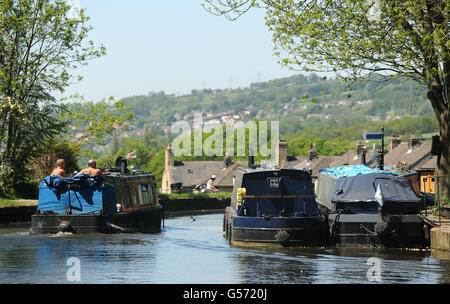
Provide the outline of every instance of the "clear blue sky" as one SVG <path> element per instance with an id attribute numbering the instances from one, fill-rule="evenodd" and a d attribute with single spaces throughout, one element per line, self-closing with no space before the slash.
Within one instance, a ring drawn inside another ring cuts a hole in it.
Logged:
<path id="1" fill-rule="evenodd" d="M 259 79 L 263 81 L 292 75 L 297 73 L 279 65 L 273 51 L 271 36 L 264 23 L 264 11 L 254 9 L 233 23 L 222 17 L 212 16 L 201 7 L 202 0 L 80 0 L 81 6 L 91 18 L 90 23 L 94 28 L 89 37 L 97 44 L 102 43 L 106 48 L 106 56 L 91 61 L 87 67 L 80 67 L 73 73 L 85 77 L 82 81 L 69 87 L 64 95 L 78 93 L 93 101 L 113 96 L 117 99 L 128 96 L 161 91 L 178 95 L 188 93 L 193 89 L 212 88 L 228 88 L 231 82 L 231 88 L 245 87 Z"/>

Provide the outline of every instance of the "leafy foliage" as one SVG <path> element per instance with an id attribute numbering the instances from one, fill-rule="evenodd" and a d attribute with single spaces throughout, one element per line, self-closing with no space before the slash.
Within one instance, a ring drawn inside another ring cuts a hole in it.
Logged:
<path id="1" fill-rule="evenodd" d="M 108 103 L 104 100 L 98 103 L 87 101 L 82 97 L 76 96 L 81 99 L 81 102 L 68 104 L 68 109 L 62 118 L 72 129 L 70 133 L 79 132 L 76 134 L 77 140 L 81 145 L 89 145 L 91 146 L 104 145 L 104 136 L 116 130 L 127 130 L 131 122 L 136 115 L 130 112 L 131 107 L 125 106 L 123 100 L 115 101 L 113 97 L 109 98 Z M 84 154 L 89 157 L 95 157 L 95 153 L 89 149 L 84 149 Z"/>
<path id="2" fill-rule="evenodd" d="M 63 92 L 71 81 L 70 70 L 81 64 L 86 64 L 88 60 L 104 55 L 104 47 L 96 48 L 92 41 L 86 41 L 87 35 L 91 28 L 87 24 L 88 18 L 82 9 L 77 18 L 68 18 L 69 5 L 64 0 L 6 0 L 0 2 L 0 144 L 2 148 L 0 158 L 0 196 L 22 189 L 21 184 L 30 176 L 29 164 L 39 153 L 44 144 L 51 138 L 63 130 L 64 124 L 56 118 L 65 109 L 50 95 L 55 91 Z"/>
<path id="3" fill-rule="evenodd" d="M 81 170 L 77 164 L 78 158 L 81 153 L 81 146 L 77 143 L 70 140 L 66 138 L 56 138 L 48 141 L 44 147 L 41 152 L 41 156 L 37 157 L 34 162 L 32 166 L 33 173 L 31 177 L 40 181 L 42 177 L 50 175 L 53 170 L 56 166 L 56 161 L 59 159 L 64 159 L 66 164 L 65 171 L 69 174 L 75 171 Z"/>
<path id="4" fill-rule="evenodd" d="M 214 14 L 226 16 L 230 19 L 236 19 L 253 7 L 265 8 L 266 16 L 266 24 L 272 33 L 277 55 L 283 65 L 308 71 L 318 71 L 333 72 L 349 84 L 357 80 L 370 78 L 376 73 L 382 73 L 393 78 L 405 76 L 427 86 L 427 97 L 431 104 L 440 129 L 438 161 L 438 175 L 450 175 L 450 37 L 449 32 L 450 2 L 444 0 L 302 0 L 205 0 L 207 10 Z M 445 197 L 450 190 L 450 181 L 441 181 Z"/>

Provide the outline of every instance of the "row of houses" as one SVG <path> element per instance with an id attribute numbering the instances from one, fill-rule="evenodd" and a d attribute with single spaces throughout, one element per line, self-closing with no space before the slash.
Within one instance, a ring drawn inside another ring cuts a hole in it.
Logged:
<path id="1" fill-rule="evenodd" d="M 236 169 L 249 167 L 249 161 L 238 161 L 234 162 L 229 159 L 222 161 L 175 161 L 170 144 L 166 150 L 165 165 L 161 192 L 170 194 L 175 185 L 183 192 L 191 192 L 194 187 L 206 182 L 212 175 L 216 175 L 216 184 L 221 191 L 232 191 Z M 299 156 L 292 158 L 288 158 L 287 148 L 289 144 L 284 140 L 280 140 L 275 157 L 276 166 L 280 168 L 294 168 L 310 170 L 313 178 L 317 177 L 319 170 L 328 167 L 336 167 L 348 165 L 355 165 L 363 163 L 372 167 L 377 167 L 379 154 L 376 150 L 369 149 L 359 142 L 354 148 L 339 156 L 317 155 L 311 144 L 307 156 Z M 389 170 L 406 169 L 425 172 L 429 175 L 433 175 L 437 165 L 437 158 L 431 154 L 431 142 L 422 142 L 413 136 L 403 143 L 399 135 L 393 135 L 389 137 L 388 148 L 384 156 L 384 168 Z"/>
<path id="2" fill-rule="evenodd" d="M 389 170 L 401 167 L 416 170 L 436 170 L 437 156 L 431 155 L 431 142 L 421 142 L 419 139 L 412 136 L 408 141 L 402 142 L 399 135 L 393 135 L 389 137 L 388 148 L 384 155 L 384 168 Z M 322 156 L 316 155 L 314 151 L 310 151 L 305 159 L 293 167 L 298 168 L 304 168 L 312 171 L 312 176 L 317 176 L 319 170 L 328 167 L 336 167 L 348 165 L 357 165 L 363 162 L 362 158 L 365 158 L 365 162 L 368 166 L 377 167 L 377 151 L 373 149 L 369 149 L 359 142 L 354 148 L 339 156 Z"/>

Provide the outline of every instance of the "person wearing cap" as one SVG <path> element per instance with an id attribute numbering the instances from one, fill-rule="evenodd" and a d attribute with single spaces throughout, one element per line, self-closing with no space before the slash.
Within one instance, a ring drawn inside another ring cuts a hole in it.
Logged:
<path id="1" fill-rule="evenodd" d="M 216 175 L 212 175 L 210 179 L 208 180 L 207 184 L 206 191 L 209 192 L 219 191 L 219 189 L 214 186 L 213 183 L 214 183 L 216 179 Z"/>
<path id="2" fill-rule="evenodd" d="M 88 161 L 88 167 L 80 171 L 77 175 L 82 174 L 88 174 L 92 176 L 96 176 L 98 175 L 102 177 L 103 177 L 102 171 L 101 170 L 96 168 L 96 161 L 92 159 Z"/>

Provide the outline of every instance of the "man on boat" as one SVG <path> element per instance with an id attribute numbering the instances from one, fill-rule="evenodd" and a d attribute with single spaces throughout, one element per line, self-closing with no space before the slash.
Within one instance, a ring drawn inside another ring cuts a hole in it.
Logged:
<path id="1" fill-rule="evenodd" d="M 206 188 L 206 192 L 215 192 L 220 190 L 214 186 L 213 183 L 214 183 L 216 179 L 216 175 L 212 175 L 210 179 L 208 180 Z"/>
<path id="2" fill-rule="evenodd" d="M 56 168 L 52 171 L 51 176 L 54 176 L 58 175 L 65 178 L 69 176 L 65 173 L 65 160 L 63 159 L 58 159 L 56 163 L 57 163 L 57 168 Z"/>
<path id="3" fill-rule="evenodd" d="M 101 170 L 96 168 L 96 161 L 92 159 L 88 161 L 88 167 L 79 172 L 77 175 L 84 174 L 88 174 L 92 176 L 100 176 L 103 180 L 103 174 Z"/>

